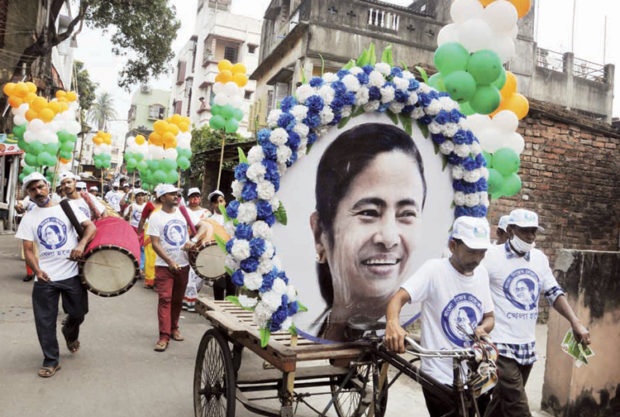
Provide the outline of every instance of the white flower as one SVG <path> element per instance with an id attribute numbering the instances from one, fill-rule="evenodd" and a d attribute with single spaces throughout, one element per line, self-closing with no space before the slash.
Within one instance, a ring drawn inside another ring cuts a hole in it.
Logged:
<path id="1" fill-rule="evenodd" d="M 257 298 L 251 297 L 242 294 L 238 296 L 238 300 L 242 307 L 247 308 L 252 308 L 257 304 L 258 300 Z"/>
<path id="2" fill-rule="evenodd" d="M 477 156 L 478 154 L 482 153 L 482 150 L 480 145 L 479 142 L 475 141 L 470 145 L 471 151 L 472 154 Z"/>
<path id="3" fill-rule="evenodd" d="M 287 317 L 281 324 L 281 329 L 285 330 L 289 330 L 292 325 L 293 325 L 293 321 L 291 317 Z"/>
<path id="4" fill-rule="evenodd" d="M 225 260 L 225 267 L 233 271 L 239 269 L 239 263 L 229 254 L 227 254 Z"/>
<path id="5" fill-rule="evenodd" d="M 458 191 L 454 193 L 454 201 L 455 205 L 460 206 L 464 205 L 465 201 L 465 195 L 463 192 L 459 191 Z"/>
<path id="6" fill-rule="evenodd" d="M 315 94 L 314 88 L 312 87 L 308 84 L 303 84 L 297 88 L 296 91 L 297 102 L 303 104 L 307 99 L 309 97 Z"/>
<path id="7" fill-rule="evenodd" d="M 261 181 L 257 184 L 257 188 L 258 198 L 264 200 L 270 200 L 275 194 L 275 188 L 273 184 L 271 182 L 267 181 Z"/>
<path id="8" fill-rule="evenodd" d="M 448 97 L 443 96 L 438 99 L 443 109 L 449 112 L 454 109 L 458 110 L 460 108 L 458 103 L 449 97 Z"/>
<path id="9" fill-rule="evenodd" d="M 254 236 L 266 240 L 271 240 L 272 236 L 272 231 L 268 224 L 265 221 L 259 220 L 252 225 L 252 231 Z"/>
<path id="10" fill-rule="evenodd" d="M 240 199 L 241 195 L 244 185 L 242 182 L 236 180 L 231 184 L 232 194 L 236 199 Z"/>
<path id="11" fill-rule="evenodd" d="M 290 303 L 296 301 L 297 297 L 297 292 L 294 286 L 289 284 L 287 287 L 287 297 Z"/>
<path id="12" fill-rule="evenodd" d="M 356 75 L 361 73 L 364 72 L 363 69 L 357 66 L 355 66 L 349 69 L 350 74 Z"/>
<path id="13" fill-rule="evenodd" d="M 445 155 L 449 155 L 454 149 L 454 145 L 453 142 L 446 140 L 446 141 L 442 143 L 439 147 L 441 153 Z"/>
<path id="14" fill-rule="evenodd" d="M 263 147 L 256 145 L 258 146 L 253 146 L 248 153 L 247 157 L 248 163 L 249 164 L 261 163 L 262 162 L 264 158 L 264 154 L 262 148 Z"/>
<path id="15" fill-rule="evenodd" d="M 335 82 L 339 80 L 338 76 L 334 73 L 330 72 L 325 72 L 322 77 L 325 82 L 327 83 L 331 83 Z"/>
<path id="16" fill-rule="evenodd" d="M 280 205 L 280 201 L 278 197 L 276 196 L 274 196 L 271 200 L 270 202 L 272 209 L 274 212 L 278 209 Z"/>
<path id="17" fill-rule="evenodd" d="M 225 230 L 228 235 L 233 236 L 235 233 L 236 227 L 232 221 L 227 221 L 229 222 L 225 222 L 224 226 Z"/>
<path id="18" fill-rule="evenodd" d="M 386 103 L 392 102 L 394 99 L 395 90 L 392 86 L 388 85 L 389 86 L 383 87 L 380 89 L 381 95 L 381 102 L 385 104 Z"/>
<path id="19" fill-rule="evenodd" d="M 369 75 L 369 80 L 368 84 L 371 88 L 372 86 L 381 87 L 385 82 L 385 77 L 379 72 L 375 70 L 373 70 Z"/>
<path id="20" fill-rule="evenodd" d="M 426 107 L 425 112 L 429 115 L 437 115 L 442 108 L 440 102 L 437 100 L 432 100 L 430 104 Z"/>
<path id="21" fill-rule="evenodd" d="M 402 77 L 408 80 L 415 78 L 414 74 L 407 70 L 403 70 L 405 71 L 402 71 Z"/>
<path id="22" fill-rule="evenodd" d="M 269 138 L 270 142 L 277 146 L 283 145 L 287 142 L 288 138 L 288 134 L 286 130 L 282 128 L 275 128 L 271 133 Z"/>
<path id="23" fill-rule="evenodd" d="M 400 114 L 405 106 L 404 103 L 400 103 L 395 101 L 393 101 L 390 105 L 389 109 L 394 113 L 396 114 Z"/>
<path id="24" fill-rule="evenodd" d="M 417 93 L 413 92 L 410 92 L 409 95 L 407 102 L 408 105 L 414 105 L 418 103 L 418 97 Z"/>
<path id="25" fill-rule="evenodd" d="M 342 108 L 341 113 L 342 119 L 351 115 L 352 110 L 351 106 L 347 105 Z M 316 132 L 319 137 L 325 129 L 320 127 L 314 130 Z"/>
<path id="26" fill-rule="evenodd" d="M 454 151 L 456 155 L 462 158 L 463 158 L 467 157 L 470 153 L 470 146 L 466 144 L 460 144 L 454 146 Z"/>
<path id="27" fill-rule="evenodd" d="M 431 90 L 432 92 L 432 88 L 425 83 L 420 83 L 419 86 L 418 90 L 422 93 L 428 94 Z"/>
<path id="28" fill-rule="evenodd" d="M 368 102 L 369 98 L 369 91 L 367 87 L 363 86 L 357 91 L 356 96 L 356 104 L 357 106 L 364 105 Z"/>
<path id="29" fill-rule="evenodd" d="M 370 101 L 366 104 L 364 106 L 365 111 L 367 112 L 371 112 L 375 111 L 379 108 L 380 104 L 379 101 L 375 100 L 374 101 Z"/>
<path id="30" fill-rule="evenodd" d="M 252 163 L 247 170 L 246 173 L 247 178 L 256 183 L 259 183 L 259 181 L 263 180 L 266 170 L 265 166 L 261 163 L 260 162 L 256 163 Z"/>
<path id="31" fill-rule="evenodd" d="M 360 89 L 360 85 L 359 81 L 355 75 L 349 74 L 348 74 L 341 80 L 349 91 L 356 92 Z"/>
<path id="32" fill-rule="evenodd" d="M 297 123 L 293 129 L 293 131 L 297 133 L 300 137 L 302 140 L 306 138 L 309 132 L 309 127 L 306 125 L 302 123 Z"/>
<path id="33" fill-rule="evenodd" d="M 422 107 L 415 107 L 413 111 L 412 112 L 412 118 L 417 120 L 418 119 L 422 118 L 425 115 L 424 110 Z"/>
<path id="34" fill-rule="evenodd" d="M 235 239 L 231 249 L 231 254 L 234 258 L 234 259 L 238 261 L 242 261 L 246 259 L 250 256 L 250 252 L 249 241 L 242 239 Z"/>
<path id="35" fill-rule="evenodd" d="M 257 213 L 255 204 L 252 202 L 246 202 L 240 204 L 238 211 L 237 220 L 242 223 L 251 224 L 256 220 Z"/>
<path id="36" fill-rule="evenodd" d="M 469 207 L 473 207 L 479 204 L 479 198 L 477 193 L 472 193 L 465 195 L 465 205 Z"/>
<path id="37" fill-rule="evenodd" d="M 489 172 L 487 168 L 486 167 L 482 167 L 481 166 L 480 171 L 481 178 L 485 178 L 483 179 L 488 180 L 489 174 Z"/>
<path id="38" fill-rule="evenodd" d="M 275 268 L 279 271 L 283 270 L 282 269 L 282 264 L 280 258 L 277 256 L 273 256 L 272 261 Z"/>
<path id="39" fill-rule="evenodd" d="M 441 132 L 443 127 L 434 120 L 428 125 L 429 132 L 433 134 L 437 134 Z"/>
<path id="40" fill-rule="evenodd" d="M 272 287 L 272 291 L 273 291 L 281 295 L 282 295 L 286 294 L 287 290 L 287 285 L 284 280 L 280 278 L 276 278 L 273 282 Z"/>
<path id="41" fill-rule="evenodd" d="M 272 128 L 277 126 L 278 124 L 278 120 L 282 112 L 280 109 L 273 109 L 269 114 L 267 118 L 267 125 Z"/>
<path id="42" fill-rule="evenodd" d="M 394 76 L 393 81 L 396 86 L 396 88 L 405 91 L 407 91 L 409 86 L 409 81 L 406 79 L 399 77 L 395 77 Z"/>
<path id="43" fill-rule="evenodd" d="M 296 105 L 291 109 L 291 113 L 295 118 L 297 122 L 301 122 L 306 116 L 308 111 L 308 107 L 301 105 Z"/>
<path id="44" fill-rule="evenodd" d="M 453 137 L 459 129 L 459 125 L 454 123 L 446 123 L 444 126 L 444 135 L 448 137 Z"/>
<path id="45" fill-rule="evenodd" d="M 477 194 L 479 194 L 480 204 L 486 206 L 484 207 L 488 207 L 490 203 L 489 201 L 488 194 L 487 192 L 481 192 Z"/>
<path id="46" fill-rule="evenodd" d="M 459 180 L 463 178 L 464 173 L 464 169 L 462 166 L 458 165 L 453 165 L 451 169 L 452 169 L 452 176 L 455 180 Z"/>
<path id="47" fill-rule="evenodd" d="M 321 123 L 325 125 L 329 123 L 333 120 L 334 116 L 333 112 L 331 108 L 327 106 L 323 107 L 323 108 L 320 113 Z"/>
<path id="48" fill-rule="evenodd" d="M 257 270 L 258 273 L 263 274 L 267 274 L 272 271 L 273 267 L 273 262 L 269 259 L 263 259 L 259 264 Z"/>
<path id="49" fill-rule="evenodd" d="M 244 273 L 244 286 L 248 289 L 252 291 L 258 290 L 262 285 L 263 281 L 261 275 L 255 272 L 251 272 L 253 273 Z"/>
<path id="50" fill-rule="evenodd" d="M 473 169 L 475 170 L 465 172 L 463 178 L 466 182 L 474 183 L 478 181 L 481 177 L 481 173 L 479 169 Z"/>
<path id="51" fill-rule="evenodd" d="M 306 145 L 307 145 L 306 141 L 302 141 L 299 146 L 297 151 L 298 155 L 298 160 L 302 158 L 303 156 L 307 154 L 308 150 Z"/>
<path id="52" fill-rule="evenodd" d="M 375 66 L 375 70 L 379 72 L 384 75 L 389 75 L 391 72 L 391 67 L 388 63 L 380 62 L 382 63 L 377 63 Z"/>
<path id="53" fill-rule="evenodd" d="M 287 146 L 285 145 L 281 145 L 283 146 L 278 146 L 276 154 L 277 156 L 277 160 L 278 164 L 285 164 L 289 159 L 292 154 L 292 150 Z"/>
<path id="54" fill-rule="evenodd" d="M 273 312 L 266 306 L 264 302 L 259 302 L 256 306 L 254 310 L 254 318 L 256 325 L 260 328 L 264 328 L 267 324 L 268 320 L 270 319 Z"/>
<path id="55" fill-rule="evenodd" d="M 266 240 L 265 243 L 265 249 L 263 253 L 260 257 L 261 261 L 266 260 L 272 260 L 273 257 L 275 252 L 275 249 L 273 245 L 270 241 Z M 273 267 L 273 260 L 272 262 L 272 269 Z"/>
<path id="56" fill-rule="evenodd" d="M 276 291 L 271 290 L 266 292 L 262 294 L 261 300 L 265 305 L 268 308 L 273 312 L 274 312 L 279 308 L 282 303 L 282 294 L 276 292 Z"/>
<path id="57" fill-rule="evenodd" d="M 328 84 L 324 84 L 324 85 L 320 87 L 318 92 L 319 96 L 323 99 L 325 107 L 326 106 L 328 106 L 333 100 L 335 96 L 335 92 L 333 88 Z"/>

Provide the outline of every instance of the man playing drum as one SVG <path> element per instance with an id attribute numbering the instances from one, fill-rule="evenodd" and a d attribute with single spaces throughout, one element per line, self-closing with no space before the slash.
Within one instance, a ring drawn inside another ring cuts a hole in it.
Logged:
<path id="1" fill-rule="evenodd" d="M 187 199 L 189 204 L 187 207 L 189 216 L 196 227 L 202 219 L 209 217 L 210 213 L 206 208 L 201 207 L 201 192 L 199 188 L 193 187 L 188 190 Z M 202 279 L 196 274 L 194 270 L 190 267 L 188 282 L 183 300 L 182 308 L 190 312 L 194 312 L 196 299 L 203 283 Z"/>
<path id="2" fill-rule="evenodd" d="M 188 278 L 189 262 L 186 251 L 193 249 L 194 243 L 188 240 L 188 223 L 178 207 L 179 201 L 179 190 L 171 184 L 161 184 L 157 191 L 157 196 L 160 200 L 162 205 L 161 209 L 151 215 L 146 234 L 150 236 L 153 248 L 157 256 L 155 265 L 155 282 L 156 290 L 159 296 L 158 309 L 159 339 L 154 348 L 155 351 L 161 352 L 166 351 L 170 338 L 176 341 L 184 340 L 178 328 L 178 322 L 182 306 L 182 302 Z"/>
<path id="3" fill-rule="evenodd" d="M 37 334 L 44 356 L 43 364 L 38 373 L 42 377 L 51 377 L 60 369 L 58 341 L 56 335 L 56 327 L 58 312 L 58 298 L 62 297 L 63 310 L 69 315 L 61 329 L 71 354 L 79 350 L 79 328 L 87 312 L 86 291 L 78 276 L 78 264 L 74 261 L 81 257 L 88 243 L 95 236 L 96 226 L 79 210 L 75 210 L 75 216 L 84 229 L 81 240 L 61 206 L 51 201 L 49 184 L 42 174 L 35 172 L 25 177 L 23 186 L 36 206 L 26 214 L 20 224 L 15 237 L 22 240 L 27 263 L 35 273 L 35 280 L 32 293 L 33 309 Z M 34 252 L 35 244 L 39 251 L 38 257 Z"/>
<path id="4" fill-rule="evenodd" d="M 74 211 L 81 211 L 88 219 L 95 219 L 104 216 L 105 208 L 102 204 L 98 202 L 96 198 L 90 194 L 83 191 L 82 193 L 78 192 L 76 180 L 78 178 L 74 174 L 68 171 L 66 171 L 59 174 L 60 185 L 67 199 L 69 199 L 71 206 Z"/>

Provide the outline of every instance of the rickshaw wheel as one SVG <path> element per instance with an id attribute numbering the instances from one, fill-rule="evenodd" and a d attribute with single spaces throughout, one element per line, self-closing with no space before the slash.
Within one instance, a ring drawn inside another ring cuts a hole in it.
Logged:
<path id="1" fill-rule="evenodd" d="M 331 392 L 334 399 L 334 407 L 336 412 L 339 417 L 355 417 L 370 416 L 373 408 L 372 403 L 373 392 L 372 365 L 359 365 L 357 369 L 356 373 L 346 385 L 339 391 L 340 384 L 342 383 L 343 377 L 332 377 L 330 387 Z M 382 417 L 385 415 L 388 397 L 388 382 L 387 378 L 382 387 L 379 400 L 380 407 L 378 413 L 374 417 Z"/>
<path id="2" fill-rule="evenodd" d="M 195 417 L 235 417 L 236 389 L 235 376 L 231 354 L 227 340 L 215 329 L 210 329 L 203 335 L 198 349 L 195 367 L 193 392 Z"/>

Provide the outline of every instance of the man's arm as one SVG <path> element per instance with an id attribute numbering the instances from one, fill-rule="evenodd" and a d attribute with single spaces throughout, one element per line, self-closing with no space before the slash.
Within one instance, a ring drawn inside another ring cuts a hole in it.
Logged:
<path id="1" fill-rule="evenodd" d="M 96 233 L 96 227 L 92 221 L 88 220 L 81 223 L 81 224 L 84 229 L 84 232 L 82 237 L 75 248 L 71 251 L 70 258 L 73 260 L 77 260 L 81 258 L 88 244 L 94 237 Z"/>
<path id="2" fill-rule="evenodd" d="M 574 336 L 577 341 L 582 343 L 584 346 L 590 344 L 590 336 L 589 332 L 585 326 L 581 322 L 572 309 L 567 300 L 565 295 L 561 295 L 554 301 L 553 307 L 564 317 L 568 320 L 571 325 Z"/>
<path id="3" fill-rule="evenodd" d="M 26 262 L 33 271 L 36 277 L 41 280 L 45 282 L 49 282 L 49 277 L 46 272 L 41 270 L 39 266 L 37 257 L 34 252 L 34 243 L 31 241 L 23 240 L 23 246 L 25 258 Z"/>
<path id="4" fill-rule="evenodd" d="M 172 260 L 161 246 L 160 240 L 159 236 L 150 235 L 151 241 L 152 246 L 157 255 L 165 261 L 168 265 L 169 269 L 176 272 L 181 267 Z"/>
<path id="5" fill-rule="evenodd" d="M 481 323 L 476 327 L 475 332 L 476 336 L 480 337 L 480 338 L 484 337 L 488 337 L 495 324 L 494 312 L 491 311 L 484 314 Z"/>
<path id="6" fill-rule="evenodd" d="M 410 301 L 409 293 L 401 287 L 392 297 L 388 303 L 386 315 L 386 325 L 385 342 L 387 349 L 399 353 L 404 353 L 405 349 L 404 338 L 409 334 L 401 327 L 399 320 L 400 313 L 403 306 Z"/>

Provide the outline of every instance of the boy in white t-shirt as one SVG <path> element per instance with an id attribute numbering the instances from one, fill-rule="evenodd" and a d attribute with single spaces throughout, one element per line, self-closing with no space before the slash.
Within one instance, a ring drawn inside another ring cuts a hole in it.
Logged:
<path id="1" fill-rule="evenodd" d="M 33 309 L 37 334 L 44 356 L 43 364 L 38 373 L 42 377 L 51 377 L 60 369 L 58 341 L 56 335 L 56 325 L 58 313 L 58 300 L 61 295 L 63 308 L 68 315 L 66 322 L 61 329 L 69 349 L 74 354 L 79 350 L 79 328 L 88 309 L 86 292 L 78 276 L 78 264 L 74 261 L 81 257 L 89 241 L 94 237 L 96 229 L 93 223 L 79 210 L 74 211 L 77 220 L 84 228 L 83 236 L 78 242 L 78 235 L 60 205 L 53 203 L 49 195 L 49 184 L 42 174 L 36 172 L 24 178 L 24 188 L 36 206 L 24 216 L 14 237 L 22 240 L 26 261 L 35 273 L 35 280 L 32 293 Z M 34 250 L 35 244 L 38 248 L 38 256 Z"/>
<path id="2" fill-rule="evenodd" d="M 424 348 L 435 350 L 463 348 L 471 346 L 472 334 L 482 337 L 488 335 L 494 326 L 494 310 L 489 289 L 488 274 L 480 264 L 490 243 L 489 237 L 490 233 L 488 222 L 484 218 L 460 217 L 454 221 L 452 235 L 449 242 L 450 258 L 433 259 L 426 262 L 404 283 L 388 304 L 386 316 L 387 320 L 385 338 L 386 347 L 390 350 L 400 353 L 405 351 L 404 339 L 407 333 L 399 323 L 399 316 L 403 305 L 408 302 L 422 302 L 421 321 L 421 343 Z M 422 358 L 421 370 L 442 384 L 453 385 L 453 368 L 452 359 L 434 358 Z M 436 397 L 429 391 L 425 389 L 424 394 L 428 410 L 432 417 L 456 415 L 456 404 L 450 404 Z"/>

